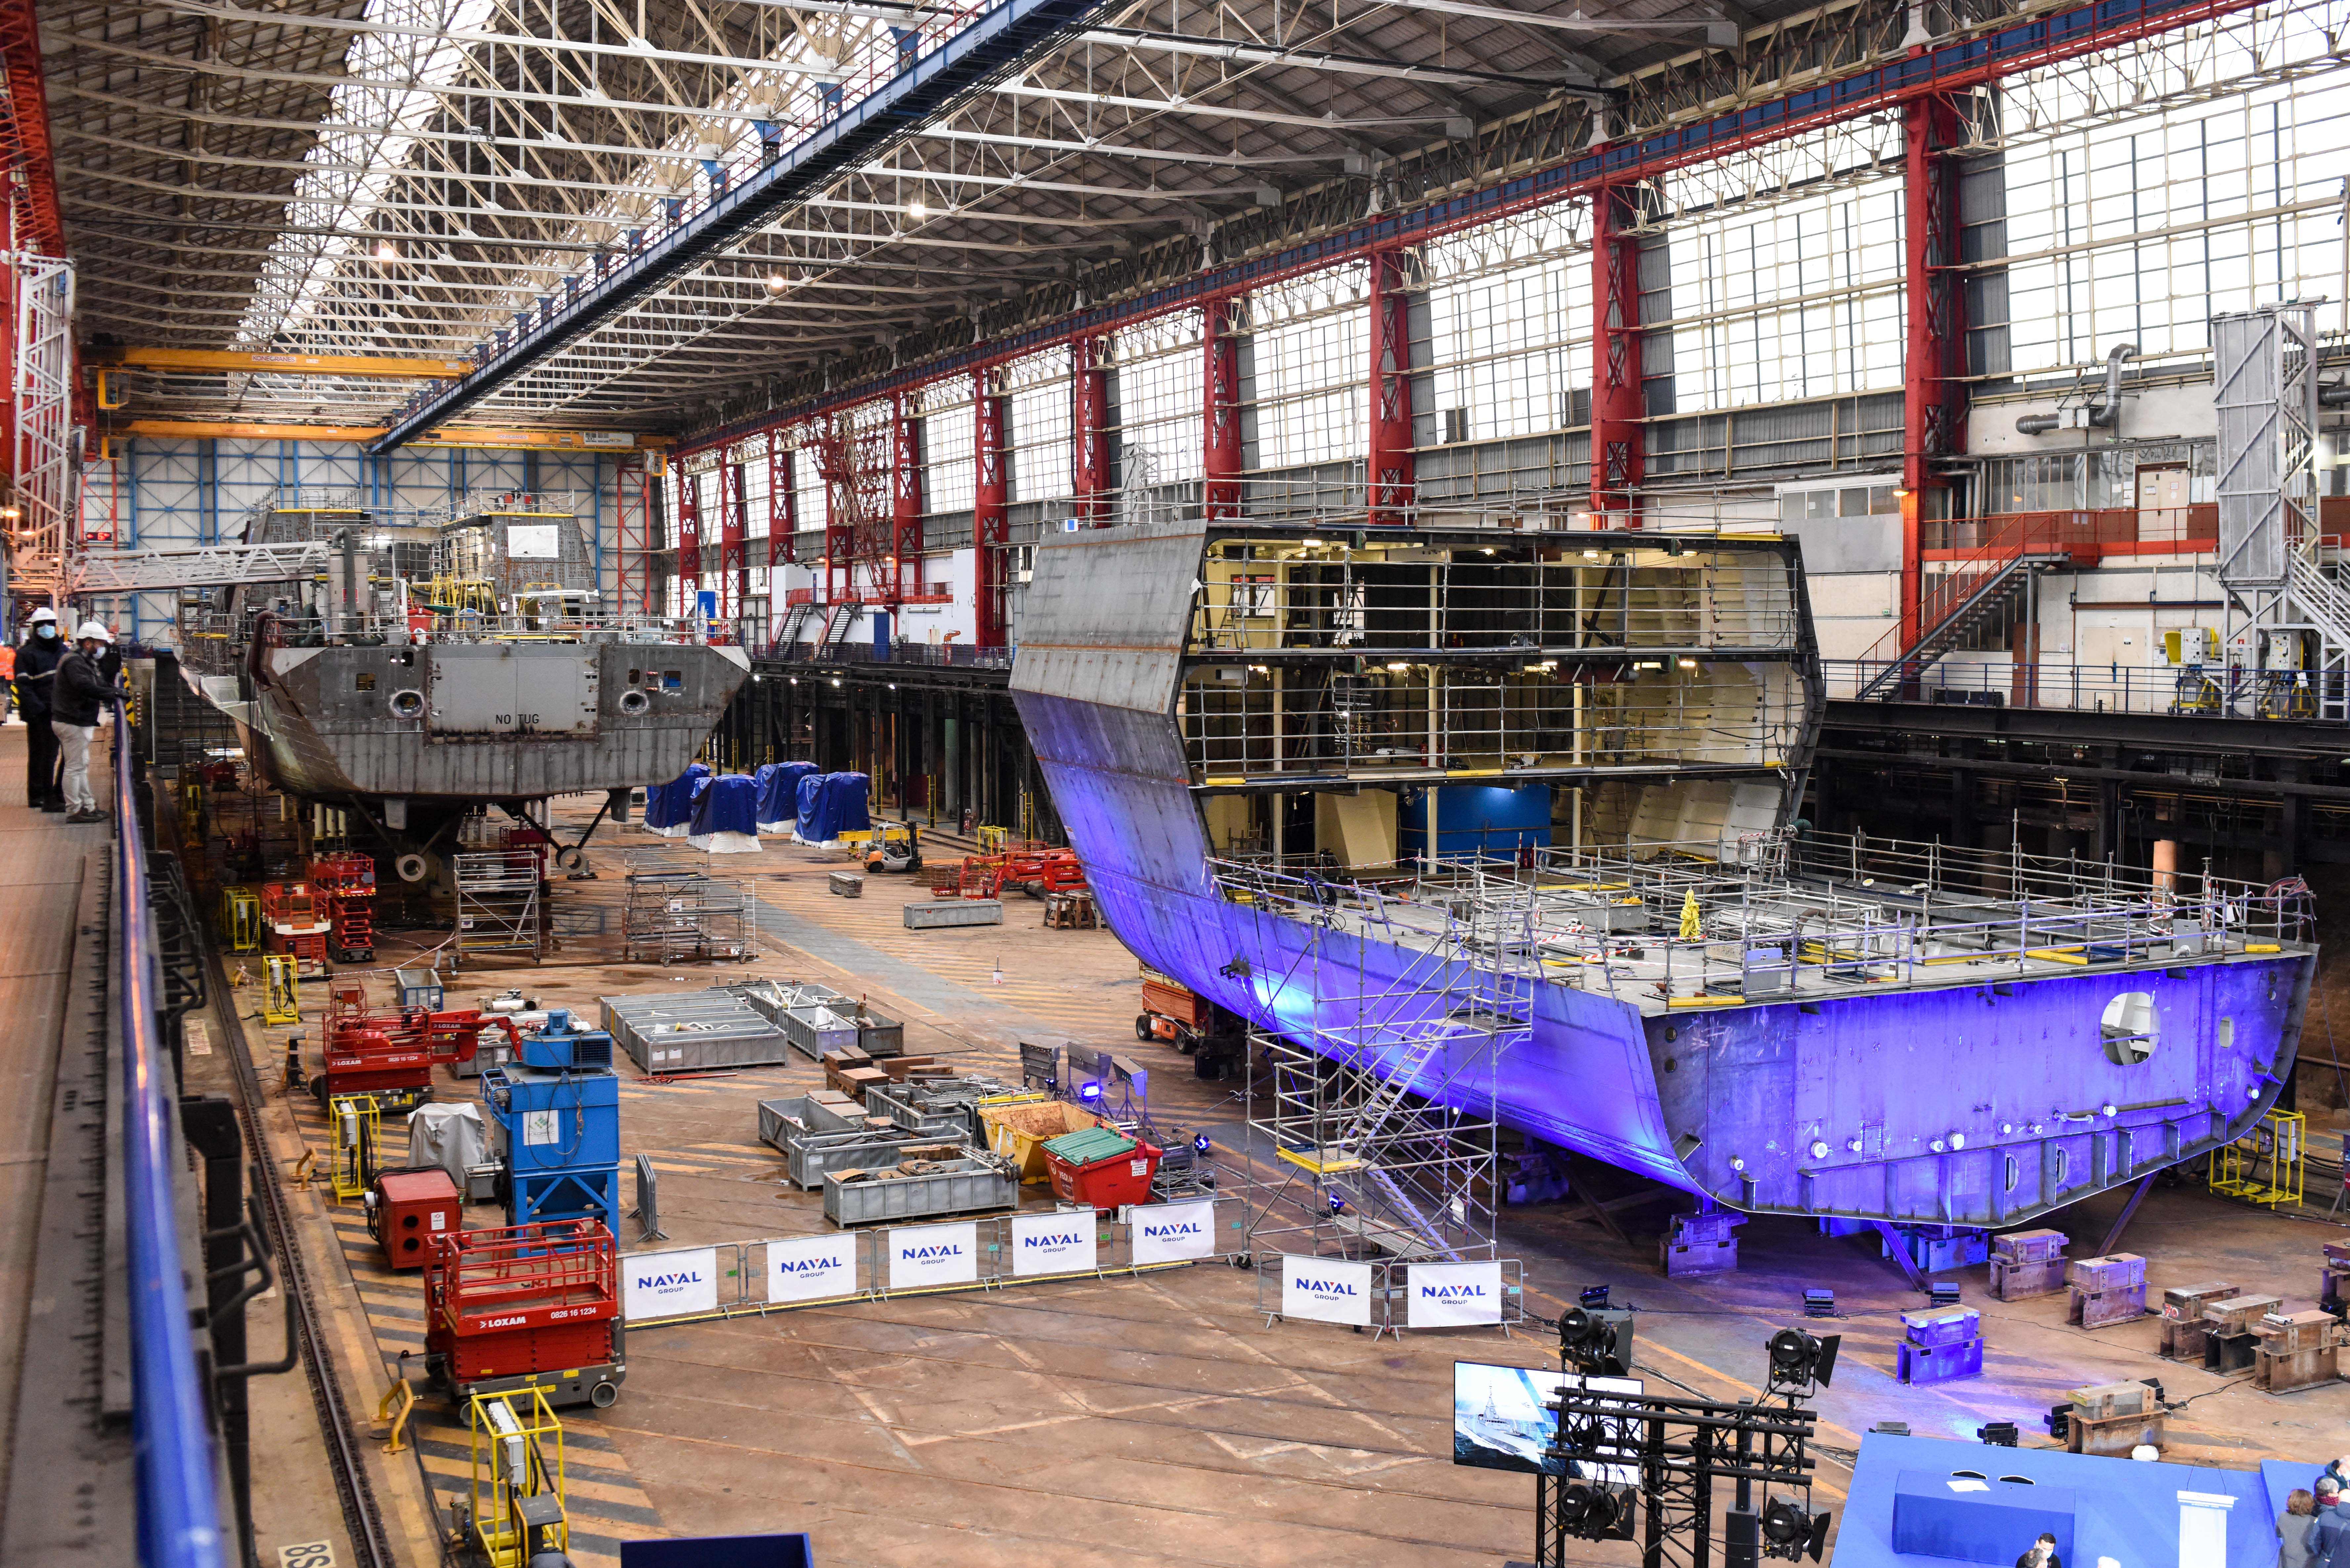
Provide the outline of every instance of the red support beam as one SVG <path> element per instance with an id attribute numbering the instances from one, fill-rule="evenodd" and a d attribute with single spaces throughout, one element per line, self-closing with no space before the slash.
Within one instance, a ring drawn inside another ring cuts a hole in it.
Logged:
<path id="1" fill-rule="evenodd" d="M 7 87 L 5 116 L 0 116 L 0 164 L 10 182 L 13 206 L 9 246 L 35 250 L 57 259 L 68 256 L 56 179 L 35 0 L 0 0 L 0 65 L 5 65 Z"/>
<path id="2" fill-rule="evenodd" d="M 1105 527 L 1112 521 L 1112 504 L 1108 424 L 1108 345 L 1106 339 L 1083 335 L 1072 342 L 1072 470 L 1075 515 L 1082 526 Z"/>
<path id="3" fill-rule="evenodd" d="M 1593 323 L 1590 431 L 1591 506 L 1594 513 L 1616 513 L 1616 525 L 1638 526 L 1637 491 L 1644 476 L 1645 401 L 1639 317 L 1638 242 L 1631 231 L 1637 192 L 1630 187 L 1607 187 L 1593 195 Z"/>
<path id="4" fill-rule="evenodd" d="M 1008 644 L 1008 617 L 1005 592 L 1008 490 L 1005 462 L 1006 400 L 994 391 L 994 373 L 983 369 L 973 373 L 974 424 L 974 537 L 976 562 L 977 645 L 983 648 L 1002 648 Z"/>
<path id="5" fill-rule="evenodd" d="M 747 592 L 746 543 L 747 515 L 744 464 L 732 456 L 721 465 L 721 503 L 719 557 L 719 618 L 731 621 L 739 614 Z"/>
<path id="6" fill-rule="evenodd" d="M 678 570 L 687 601 L 684 607 L 689 615 L 692 612 L 692 598 L 701 587 L 702 564 L 699 487 L 699 476 L 686 472 L 681 464 L 678 470 Z"/>
<path id="7" fill-rule="evenodd" d="M 1905 106 L 1905 294 L 1907 336 L 1904 380 L 1903 553 L 1898 608 L 1903 648 L 1913 647 L 1919 638 L 1922 589 L 1921 519 L 1940 513 L 1933 495 L 1941 486 L 1934 463 L 1965 450 L 1965 289 L 1959 265 L 1958 160 L 1947 151 L 1958 140 L 1960 119 L 1951 99 L 1938 97 L 1910 99 Z"/>
<path id="8" fill-rule="evenodd" d="M 1369 399 L 1367 523 L 1396 525 L 1411 520 L 1416 504 L 1408 296 L 1400 251 L 1376 252 L 1369 260 Z"/>
<path id="9" fill-rule="evenodd" d="M 922 555 L 922 498 L 920 431 L 914 414 L 915 400 L 911 394 L 900 394 L 893 400 L 891 414 L 891 468 L 890 483 L 892 541 L 890 558 L 885 565 L 887 587 L 886 600 L 894 608 L 904 597 L 910 566 L 914 579 L 916 592 L 920 592 Z"/>
<path id="10" fill-rule="evenodd" d="M 1239 347 L 1243 303 L 1231 298 L 1211 301 L 1204 311 L 1203 425 L 1204 514 L 1210 523 L 1237 519 L 1241 515 L 1243 460 Z"/>
<path id="11" fill-rule="evenodd" d="M 836 414 L 819 421 L 816 447 L 826 495 L 823 603 L 831 607 L 844 604 L 855 597 L 855 535 L 848 449 L 852 437 L 846 414 Z"/>

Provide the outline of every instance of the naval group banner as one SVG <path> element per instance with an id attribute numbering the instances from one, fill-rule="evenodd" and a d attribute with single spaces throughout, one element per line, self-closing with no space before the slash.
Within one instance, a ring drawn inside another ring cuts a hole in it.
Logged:
<path id="1" fill-rule="evenodd" d="M 1502 1265 L 1498 1262 L 1414 1263 L 1408 1265 L 1406 1325 L 1412 1328 L 1497 1325 L 1502 1320 Z"/>
<path id="2" fill-rule="evenodd" d="M 853 1293 L 856 1289 L 856 1237 L 852 1232 L 788 1241 L 772 1240 L 765 1243 L 767 1270 L 766 1298 L 769 1302 L 806 1301 Z"/>
<path id="3" fill-rule="evenodd" d="M 901 1289 L 975 1282 L 977 1279 L 977 1225 L 973 1221 L 891 1229 L 887 1234 L 889 1287 Z"/>
<path id="4" fill-rule="evenodd" d="M 1137 1265 L 1201 1259 L 1213 1255 L 1215 1244 L 1215 1218 L 1212 1199 L 1134 1207 L 1128 1211 L 1131 1224 L 1131 1261 Z"/>
<path id="5" fill-rule="evenodd" d="M 1011 1220 L 1012 1273 L 1016 1277 L 1056 1274 L 1094 1270 L 1097 1266 L 1097 1217 L 1093 1210 L 1014 1216 Z"/>
<path id="6" fill-rule="evenodd" d="M 712 1248 L 627 1256 L 622 1259 L 624 1290 L 623 1313 L 628 1322 L 680 1316 L 715 1311 L 717 1304 L 717 1251 Z"/>
<path id="7" fill-rule="evenodd" d="M 1289 1254 L 1283 1261 L 1283 1317 L 1362 1326 L 1371 1323 L 1372 1264 Z"/>

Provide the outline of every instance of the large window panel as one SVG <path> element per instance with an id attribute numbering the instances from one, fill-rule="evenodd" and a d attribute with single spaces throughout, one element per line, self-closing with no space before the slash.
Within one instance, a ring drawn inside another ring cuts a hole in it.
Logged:
<path id="1" fill-rule="evenodd" d="M 1587 202 L 1575 202 L 1436 241 L 1426 254 L 1430 326 L 1429 369 L 1436 440 L 1482 441 L 1542 433 L 1576 423 L 1569 395 L 1589 388 L 1592 284 Z"/>
<path id="2" fill-rule="evenodd" d="M 1274 469 L 1359 459 L 1367 451 L 1368 355 L 1366 268 L 1358 262 L 1258 291 L 1251 297 L 1258 468 Z"/>
<path id="3" fill-rule="evenodd" d="M 2001 113 L 2011 137 L 2004 151 L 2012 369 L 2025 375 L 2089 369 L 2117 345 L 2134 344 L 2142 358 L 2194 358 L 2209 351 L 2210 317 L 2282 300 L 2325 298 L 2317 321 L 2322 329 L 2344 328 L 2344 148 L 2350 145 L 2350 72 L 2330 50 L 2321 5 L 2290 5 L 2185 31 L 2125 54 L 2085 60 L 2010 83 Z"/>
<path id="4" fill-rule="evenodd" d="M 1119 428 L 1118 434 L 1122 482 L 1127 488 L 1175 483 L 1200 478 L 1203 470 L 1203 316 L 1198 309 L 1186 309 L 1121 332 L 1115 342 Z"/>

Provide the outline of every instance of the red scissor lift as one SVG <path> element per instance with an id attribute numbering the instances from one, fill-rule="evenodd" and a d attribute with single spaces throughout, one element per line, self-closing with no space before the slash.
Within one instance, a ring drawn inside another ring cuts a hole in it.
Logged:
<path id="1" fill-rule="evenodd" d="M 317 889 L 308 881 L 264 883 L 259 889 L 259 903 L 263 918 L 265 952 L 294 957 L 298 973 L 314 976 L 327 972 L 328 961 L 327 943 L 330 929 Z"/>
<path id="2" fill-rule="evenodd" d="M 519 1053 L 519 1033 L 508 1015 L 469 1010 L 436 1012 L 418 1007 L 382 1014 L 369 1012 L 362 987 L 337 985 L 323 1023 L 323 1069 L 312 1082 L 322 1104 L 342 1096 L 367 1095 L 384 1111 L 405 1110 L 432 1098 L 433 1064 L 470 1061 L 478 1050 L 480 1035 L 486 1029 L 503 1029 Z"/>
<path id="3" fill-rule="evenodd" d="M 375 864 L 371 857 L 352 852 L 313 855 L 308 865 L 311 883 L 325 898 L 329 922 L 328 945 L 337 962 L 360 962 L 373 960 L 372 903 L 377 890 Z"/>
<path id="4" fill-rule="evenodd" d="M 436 1238 L 425 1272 L 427 1376 L 461 1405 L 473 1395 L 536 1386 L 554 1406 L 585 1403 L 608 1408 L 626 1376 L 615 1239 L 598 1220 L 576 1218 L 513 1227 L 461 1231 Z"/>

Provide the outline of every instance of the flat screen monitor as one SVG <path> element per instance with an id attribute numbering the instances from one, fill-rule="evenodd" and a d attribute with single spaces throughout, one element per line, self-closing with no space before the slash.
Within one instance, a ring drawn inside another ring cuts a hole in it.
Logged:
<path id="1" fill-rule="evenodd" d="M 1631 1418 L 1603 1423 L 1627 1457 L 1627 1463 L 1595 1465 L 1575 1460 L 1564 1466 L 1549 1453 L 1558 1416 L 1552 1407 L 1563 1389 L 1570 1386 L 1592 1393 L 1642 1394 L 1645 1385 L 1638 1378 L 1586 1376 L 1551 1370 L 1467 1362 L 1455 1362 L 1453 1425 L 1454 1461 L 1461 1465 L 1637 1485 L 1638 1431 Z"/>

